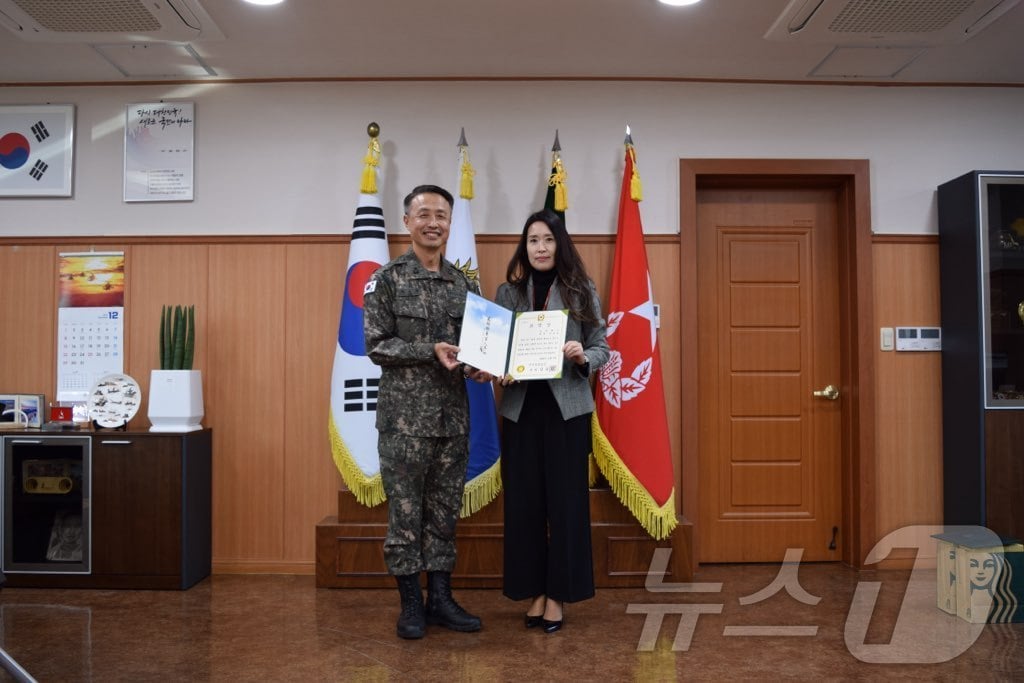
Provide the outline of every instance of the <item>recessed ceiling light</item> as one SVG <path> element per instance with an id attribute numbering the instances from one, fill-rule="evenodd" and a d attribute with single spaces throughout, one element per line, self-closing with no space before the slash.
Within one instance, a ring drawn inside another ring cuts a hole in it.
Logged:
<path id="1" fill-rule="evenodd" d="M 696 4 L 701 0 L 658 0 L 663 4 L 674 6 L 684 6 Z"/>
<path id="2" fill-rule="evenodd" d="M 274 5 L 279 4 L 285 0 L 244 0 L 250 4 L 261 5 Z"/>

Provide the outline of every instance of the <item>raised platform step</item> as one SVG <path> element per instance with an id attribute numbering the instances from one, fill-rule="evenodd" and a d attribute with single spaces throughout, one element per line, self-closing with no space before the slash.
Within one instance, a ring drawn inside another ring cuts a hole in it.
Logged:
<path id="1" fill-rule="evenodd" d="M 656 548 L 671 548 L 667 571 L 661 579 L 666 582 L 692 581 L 692 524 L 683 518 L 669 540 L 653 541 L 609 489 L 591 489 L 591 527 L 594 557 L 595 583 L 599 588 L 644 586 Z M 349 491 L 339 491 L 337 516 L 328 516 L 316 526 L 316 586 L 335 588 L 392 588 L 395 581 L 387 574 L 383 554 L 383 545 L 387 524 L 387 505 L 368 508 L 358 503 Z M 456 588 L 501 588 L 503 556 L 503 498 L 499 498 L 475 514 L 459 521 L 457 528 L 458 555 L 452 579 Z"/>

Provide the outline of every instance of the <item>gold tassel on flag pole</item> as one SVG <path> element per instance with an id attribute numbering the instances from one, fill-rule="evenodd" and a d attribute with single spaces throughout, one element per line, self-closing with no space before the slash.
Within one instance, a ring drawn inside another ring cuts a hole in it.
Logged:
<path id="1" fill-rule="evenodd" d="M 379 125 L 375 122 L 371 122 L 367 127 L 367 132 L 370 137 L 366 154 L 363 161 L 364 165 L 360 187 L 360 192 L 364 194 L 377 194 L 377 168 L 380 162 L 381 149 L 378 138 L 380 130 Z"/>
<path id="2" fill-rule="evenodd" d="M 556 211 L 563 212 L 568 208 L 567 195 L 567 189 L 565 183 L 567 175 L 560 157 L 560 145 L 558 137 L 558 131 L 556 130 L 555 142 L 552 147 L 552 165 L 553 169 L 549 181 L 549 186 L 554 187 L 554 208 Z"/>
<path id="3" fill-rule="evenodd" d="M 469 200 L 474 198 L 473 176 L 475 175 L 475 171 L 472 166 L 469 159 L 468 143 L 466 141 L 463 127 L 458 146 L 461 159 L 460 169 L 459 192 L 460 198 Z"/>
<path id="4" fill-rule="evenodd" d="M 564 212 L 568 207 L 567 200 L 567 190 L 565 185 L 566 175 L 562 161 L 557 155 L 553 161 L 554 169 L 548 183 L 555 188 L 554 197 L 554 208 L 558 211 Z"/>
<path id="5" fill-rule="evenodd" d="M 638 170 L 635 151 L 632 140 L 629 126 L 627 124 L 626 129 L 626 136 L 625 143 L 627 150 L 632 162 L 632 173 L 630 181 L 630 189 L 631 199 L 638 202 L 643 200 L 642 191 L 642 185 Z"/>

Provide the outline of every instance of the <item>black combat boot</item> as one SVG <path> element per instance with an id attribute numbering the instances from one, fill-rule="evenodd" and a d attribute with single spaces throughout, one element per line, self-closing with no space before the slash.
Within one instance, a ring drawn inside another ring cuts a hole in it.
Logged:
<path id="1" fill-rule="evenodd" d="M 466 612 L 453 598 L 451 593 L 450 572 L 432 571 L 428 573 L 428 593 L 426 611 L 426 618 L 429 623 L 443 626 L 456 631 L 467 632 L 479 631 L 481 627 L 481 619 Z"/>
<path id="2" fill-rule="evenodd" d="M 406 639 L 418 639 L 424 636 L 426 624 L 422 591 L 419 580 L 419 573 L 395 577 L 401 597 L 401 612 L 397 624 L 397 636 Z"/>

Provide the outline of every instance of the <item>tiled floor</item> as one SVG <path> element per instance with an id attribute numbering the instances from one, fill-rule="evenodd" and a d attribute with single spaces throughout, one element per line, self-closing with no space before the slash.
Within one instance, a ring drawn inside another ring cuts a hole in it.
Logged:
<path id="1" fill-rule="evenodd" d="M 523 628 L 524 603 L 509 602 L 496 590 L 456 590 L 457 599 L 484 619 L 483 631 L 468 635 L 431 627 L 422 641 L 402 641 L 394 635 L 399 602 L 393 590 L 316 589 L 313 576 L 215 576 L 184 592 L 0 589 L 0 646 L 39 681 L 526 681 L 571 680 L 642 681 L 755 679 L 760 680 L 873 680 L 893 678 L 924 680 L 1020 680 L 1024 669 L 1024 624 L 972 626 L 935 608 L 934 572 L 926 572 L 918 583 L 906 572 L 858 572 L 836 564 L 799 566 L 798 583 L 768 598 L 756 595 L 780 575 L 779 565 L 704 566 L 695 579 L 704 592 L 681 591 L 670 585 L 657 592 L 644 589 L 603 589 L 594 600 L 567 606 L 564 630 L 550 635 Z M 751 634 L 750 627 L 764 627 L 761 635 Z"/>

